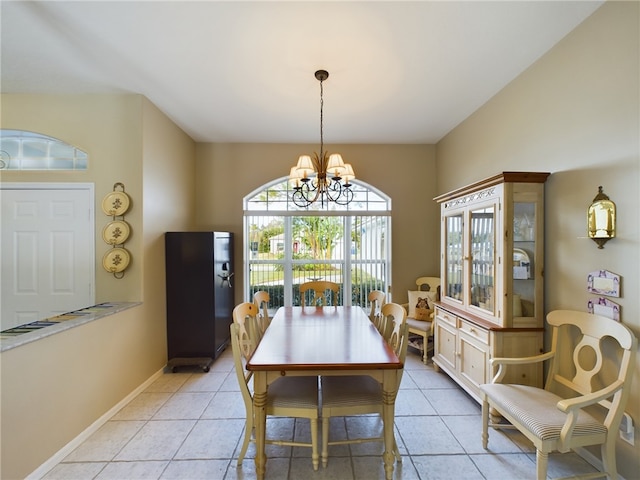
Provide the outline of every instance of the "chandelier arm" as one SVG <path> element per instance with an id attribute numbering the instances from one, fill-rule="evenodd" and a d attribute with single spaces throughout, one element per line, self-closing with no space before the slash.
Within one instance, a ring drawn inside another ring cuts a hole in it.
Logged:
<path id="1" fill-rule="evenodd" d="M 318 182 L 316 181 L 311 181 L 304 183 L 300 187 L 295 187 L 292 195 L 292 199 L 297 206 L 302 207 L 307 207 L 316 201 L 321 193 Z"/>
<path id="2" fill-rule="evenodd" d="M 353 200 L 354 192 L 347 186 L 342 184 L 338 181 L 333 181 L 327 190 L 326 195 L 329 200 L 334 202 L 340 205 L 346 205 Z"/>

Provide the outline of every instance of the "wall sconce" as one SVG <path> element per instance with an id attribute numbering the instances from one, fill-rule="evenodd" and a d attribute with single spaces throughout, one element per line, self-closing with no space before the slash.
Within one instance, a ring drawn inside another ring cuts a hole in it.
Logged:
<path id="1" fill-rule="evenodd" d="M 603 193 L 603 187 L 599 185 L 599 190 L 588 210 L 588 236 L 594 240 L 597 244 L 599 249 L 603 249 L 605 243 L 610 239 L 616 237 L 616 207 L 614 202 L 610 201 L 609 197 Z"/>

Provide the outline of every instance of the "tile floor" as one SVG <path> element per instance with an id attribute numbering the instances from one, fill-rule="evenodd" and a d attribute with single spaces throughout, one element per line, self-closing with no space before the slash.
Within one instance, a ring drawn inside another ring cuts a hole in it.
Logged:
<path id="1" fill-rule="evenodd" d="M 175 373 L 166 373 L 135 398 L 74 451 L 44 476 L 45 480 L 102 479 L 133 480 L 141 479 L 228 480 L 248 480 L 256 478 L 253 459 L 255 450 L 252 443 L 241 467 L 237 467 L 237 455 L 241 446 L 244 424 L 244 405 L 238 390 L 231 352 L 229 347 L 207 373 L 185 370 Z M 444 374 L 435 372 L 432 365 L 423 365 L 417 354 L 408 353 L 402 384 L 396 403 L 396 436 L 403 461 L 395 466 L 393 478 L 407 480 L 422 479 L 535 479 L 535 451 L 525 438 L 516 432 L 490 432 L 489 451 L 482 449 L 480 407 Z M 366 480 L 384 479 L 381 443 L 337 446 L 330 448 L 328 466 L 313 472 L 309 448 L 269 446 L 266 479 L 283 480 Z M 596 470 L 575 453 L 550 456 L 549 476 L 557 478 Z M 377 416 L 331 418 L 331 438 L 340 438 L 359 430 L 381 429 L 381 424 Z M 269 418 L 268 434 L 309 438 L 309 421 Z"/>

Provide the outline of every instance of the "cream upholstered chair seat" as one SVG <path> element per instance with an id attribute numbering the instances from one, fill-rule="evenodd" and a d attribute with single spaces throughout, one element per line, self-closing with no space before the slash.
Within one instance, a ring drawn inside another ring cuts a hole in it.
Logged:
<path id="1" fill-rule="evenodd" d="M 300 284 L 301 304 L 303 306 L 315 306 L 319 305 L 323 306 L 328 305 L 336 306 L 338 303 L 338 297 L 340 289 L 340 284 L 330 281 L 310 281 Z"/>
<path id="2" fill-rule="evenodd" d="M 552 343 L 550 352 L 527 358 L 493 358 L 490 363 L 500 366 L 492 382 L 480 386 L 482 398 L 482 444 L 487 449 L 489 428 L 516 428 L 532 442 L 536 448 L 537 480 L 547 479 L 548 454 L 553 451 L 564 453 L 578 447 L 601 444 L 601 454 L 604 473 L 590 474 L 579 478 L 597 478 L 606 476 L 616 480 L 615 443 L 631 385 L 631 367 L 635 361 L 638 340 L 626 326 L 609 318 L 577 311 L 557 310 L 547 314 L 547 322 L 552 328 Z M 545 389 L 522 385 L 501 383 L 509 365 L 540 362 L 550 360 Z M 508 421 L 510 425 L 490 421 L 489 409 L 494 409 Z M 596 417 L 594 410 L 585 411 L 587 407 L 599 411 Z"/>
<path id="3" fill-rule="evenodd" d="M 382 385 L 372 377 L 365 375 L 355 375 L 353 376 L 335 376 L 321 377 L 321 393 L 322 401 L 321 405 L 322 427 L 322 463 L 325 468 L 328 462 L 328 447 L 334 445 L 351 444 L 378 441 L 383 441 L 382 436 L 353 438 L 345 440 L 329 440 L 329 417 L 374 414 L 382 415 L 383 399 Z M 393 303 L 385 303 L 381 309 L 381 315 L 386 318 L 386 323 L 389 327 L 385 339 L 403 363 L 406 357 L 408 338 L 406 319 L 406 312 L 401 305 Z M 393 451 L 397 461 L 402 461 L 395 440 Z M 401 369 L 395 394 L 399 388 L 403 370 Z"/>
<path id="4" fill-rule="evenodd" d="M 283 417 L 306 418 L 310 420 L 311 442 L 301 442 L 268 438 L 264 441 L 268 444 L 291 446 L 312 447 L 312 466 L 316 471 L 319 465 L 318 438 L 319 399 L 318 380 L 316 376 L 308 377 L 280 377 L 268 386 L 266 405 L 266 415 Z M 232 349 L 236 374 L 242 396 L 244 401 L 246 418 L 244 438 L 237 464 L 241 465 L 250 442 L 255 440 L 255 432 L 253 404 L 253 395 L 250 387 L 252 376 L 252 372 L 247 371 L 245 366 L 258 344 L 256 337 L 256 324 L 257 306 L 253 303 L 246 303 L 238 304 L 234 309 L 233 314 L 234 323 L 230 327 Z"/>
<path id="5" fill-rule="evenodd" d="M 407 309 L 407 320 L 409 335 L 417 335 L 422 337 L 422 346 L 416 345 L 421 351 L 423 359 L 423 363 L 427 364 L 428 351 L 433 347 L 429 345 L 429 341 L 433 336 L 433 302 L 438 301 L 440 292 L 440 277 L 419 277 L 416 281 L 417 291 L 408 291 L 408 303 L 404 305 Z"/>
<path id="6" fill-rule="evenodd" d="M 490 396 L 492 406 L 518 419 L 536 437 L 542 440 L 557 440 L 560 436 L 562 428 L 567 418 L 567 414 L 557 408 L 558 403 L 564 400 L 563 397 L 539 388 L 529 386 L 513 384 L 502 385 L 498 384 L 488 384 L 483 386 L 483 391 Z M 584 411 L 579 411 L 577 420 L 572 435 L 576 437 L 588 435 L 602 435 L 602 440 L 607 432 L 606 427 L 592 415 Z"/>

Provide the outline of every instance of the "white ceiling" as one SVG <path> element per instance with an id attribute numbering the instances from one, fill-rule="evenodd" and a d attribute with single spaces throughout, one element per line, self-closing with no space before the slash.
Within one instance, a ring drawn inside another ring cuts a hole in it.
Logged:
<path id="1" fill-rule="evenodd" d="M 600 1 L 395 1 L 291 2 L 202 1 L 18 2 L 1 0 L 1 89 L 3 93 L 77 93 L 130 92 L 144 95 L 198 142 L 250 142 L 315 143 L 319 141 L 320 87 L 313 73 L 319 68 L 328 70 L 331 76 L 324 83 L 324 135 L 325 143 L 435 143 L 555 45 L 604 2 Z"/>

